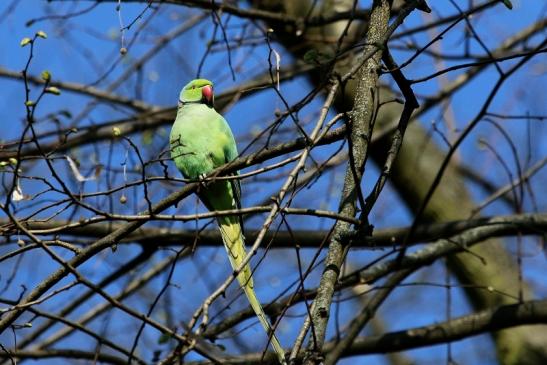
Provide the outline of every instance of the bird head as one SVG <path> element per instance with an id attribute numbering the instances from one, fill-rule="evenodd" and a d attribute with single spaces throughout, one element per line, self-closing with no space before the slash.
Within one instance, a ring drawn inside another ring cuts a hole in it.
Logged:
<path id="1" fill-rule="evenodd" d="M 180 93 L 179 98 L 179 106 L 189 103 L 201 103 L 205 104 L 210 107 L 214 107 L 214 100 L 213 85 L 211 81 L 204 79 L 194 79 L 184 86 Z"/>

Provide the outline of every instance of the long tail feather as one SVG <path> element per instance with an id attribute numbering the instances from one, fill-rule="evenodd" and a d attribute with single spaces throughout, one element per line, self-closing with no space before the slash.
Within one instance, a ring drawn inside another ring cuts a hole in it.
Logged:
<path id="1" fill-rule="evenodd" d="M 278 358 L 281 365 L 286 365 L 284 351 L 270 324 L 262 307 L 255 293 L 251 269 L 248 263 L 240 272 L 237 278 L 240 285 L 244 291 L 251 306 L 270 339 L 270 342 Z M 220 217 L 218 221 L 221 234 L 231 264 L 234 270 L 242 263 L 246 255 L 244 240 L 241 227 L 236 217 Z"/>

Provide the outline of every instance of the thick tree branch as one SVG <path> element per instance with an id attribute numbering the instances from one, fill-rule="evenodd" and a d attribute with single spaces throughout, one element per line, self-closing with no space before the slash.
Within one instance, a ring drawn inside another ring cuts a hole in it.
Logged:
<path id="1" fill-rule="evenodd" d="M 84 360 L 109 364 L 123 365 L 127 365 L 127 360 L 117 356 L 99 352 L 70 349 L 50 349 L 46 350 L 18 350 L 7 354 L 0 350 L 0 359 L 4 360 L 15 359 L 27 359 L 42 360 L 46 359 L 59 358 L 79 360 Z"/>
<path id="2" fill-rule="evenodd" d="M 543 299 L 508 305 L 501 306 L 460 317 L 444 322 L 422 327 L 412 328 L 401 331 L 387 333 L 382 335 L 357 337 L 343 353 L 340 357 L 346 357 L 370 354 L 378 354 L 402 351 L 457 341 L 477 335 L 525 325 L 542 324 L 547 324 L 547 300 Z M 261 353 L 259 354 L 249 354 L 226 364 L 271 364 L 275 364 L 275 357 L 269 353 L 264 362 L 261 362 Z M 338 341 L 331 341 L 324 344 L 325 353 L 329 354 L 337 345 Z M 201 362 L 189 362 L 188 365 L 203 365 L 210 364 L 210 362 L 199 361 Z M 304 356 L 301 352 L 299 359 Z"/>
<path id="3" fill-rule="evenodd" d="M 528 213 L 503 216 L 485 217 L 441 223 L 432 223 L 420 225 L 411 239 L 410 244 L 425 243 L 452 236 L 461 233 L 466 230 L 494 225 L 499 228 L 492 237 L 497 237 L 517 235 L 532 235 L 541 234 L 543 230 L 547 230 L 547 213 Z M 223 246 L 220 234 L 217 229 L 202 230 L 198 231 L 168 228 L 154 228 L 148 227 L 138 229 L 119 242 L 122 244 L 137 243 L 148 249 L 153 249 L 164 246 L 178 246 L 186 244 L 193 244 L 197 238 L 197 246 Z M 113 230 L 121 228 L 123 224 L 100 223 L 87 225 L 62 221 L 28 221 L 21 223 L 34 234 L 41 235 L 59 234 L 70 236 L 96 239 L 104 236 Z M 285 231 L 269 232 L 264 239 L 272 242 L 271 248 L 290 248 L 297 244 L 302 247 L 317 248 L 330 231 L 310 230 L 293 230 L 289 232 Z M 391 248 L 401 243 L 404 238 L 408 233 L 409 227 L 375 229 L 372 236 L 351 236 L 353 248 Z M 1 236 L 16 235 L 16 230 L 9 221 L 0 221 L 0 232 Z M 251 242 L 256 238 L 257 230 L 246 230 L 246 239 Z M 0 257 L 0 262 L 7 257 Z"/>
<path id="4" fill-rule="evenodd" d="M 366 38 L 367 46 L 362 53 L 371 55 L 360 68 L 357 73 L 358 85 L 354 107 L 350 117 L 350 128 L 348 137 L 350 152 L 339 208 L 340 214 L 347 216 L 354 216 L 357 212 L 357 200 L 360 199 L 363 206 L 363 197 L 360 189 L 361 179 L 363 175 L 375 116 L 377 102 L 376 87 L 377 89 L 379 63 L 382 53 L 381 48 L 388 38 L 388 24 L 390 16 L 390 2 L 384 1 L 374 1 Z M 302 329 L 299 338 L 303 338 L 308 326 L 312 327 L 304 363 L 313 364 L 321 362 L 321 355 L 327 327 L 335 285 L 340 274 L 341 266 L 347 253 L 348 247 L 343 241 L 342 237 L 350 232 L 351 228 L 348 223 L 339 221 L 335 224 L 332 237 L 329 244 L 325 266 L 318 289 L 316 297 L 311 307 L 311 312 Z M 298 343 L 293 349 L 291 359 L 298 350 Z"/>

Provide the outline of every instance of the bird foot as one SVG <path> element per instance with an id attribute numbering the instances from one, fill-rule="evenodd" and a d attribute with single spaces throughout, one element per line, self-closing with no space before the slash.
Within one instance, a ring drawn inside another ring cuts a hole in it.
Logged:
<path id="1" fill-rule="evenodd" d="M 203 188 L 207 188 L 210 183 L 210 182 L 207 178 L 206 174 L 203 173 L 198 176 L 198 181 L 201 187 L 202 186 Z"/>

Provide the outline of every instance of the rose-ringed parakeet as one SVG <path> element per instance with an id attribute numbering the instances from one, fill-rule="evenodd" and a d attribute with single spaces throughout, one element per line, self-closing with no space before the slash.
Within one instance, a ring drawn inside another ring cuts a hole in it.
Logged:
<path id="1" fill-rule="evenodd" d="M 213 84 L 209 80 L 197 79 L 188 83 L 180 93 L 177 115 L 170 134 L 170 144 L 171 156 L 177 167 L 186 178 L 198 180 L 203 176 L 208 174 L 216 168 L 230 162 L 238 156 L 237 147 L 231 130 L 225 119 L 215 111 L 214 106 Z M 200 199 L 209 210 L 214 211 L 240 209 L 240 187 L 239 180 L 222 180 L 207 182 L 198 192 Z M 223 241 L 231 264 L 234 269 L 240 266 L 246 255 L 241 217 L 233 215 L 218 217 L 217 220 Z M 281 364 L 286 364 L 283 350 L 255 294 L 250 264 L 246 264 L 239 273 L 237 278 L 261 324 L 271 338 L 271 344 L 276 353 Z"/>

